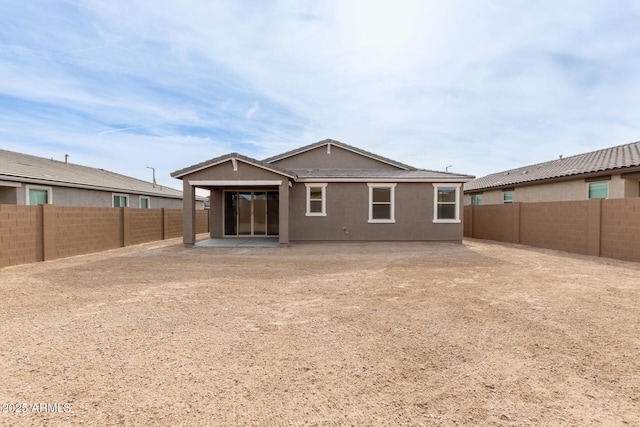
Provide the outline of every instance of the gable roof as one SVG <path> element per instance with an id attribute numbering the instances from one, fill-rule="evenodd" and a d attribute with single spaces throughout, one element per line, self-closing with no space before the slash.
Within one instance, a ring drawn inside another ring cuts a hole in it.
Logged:
<path id="1" fill-rule="evenodd" d="M 296 178 L 296 174 L 290 171 L 253 158 L 236 153 L 231 153 L 224 155 L 190 166 L 171 173 L 172 177 L 179 179 L 186 175 L 235 159 L 276 173 L 282 175 L 292 178 Z"/>
<path id="2" fill-rule="evenodd" d="M 171 198 L 182 198 L 182 192 L 169 187 L 158 185 L 102 169 L 84 166 L 0 149 L 0 181 L 19 182 L 68 187 L 148 195 Z"/>
<path id="3" fill-rule="evenodd" d="M 485 189 L 507 187 L 554 179 L 567 179 L 581 175 L 599 173 L 609 171 L 618 171 L 623 172 L 629 168 L 640 167 L 640 141 L 628 144 L 622 145 L 537 164 L 522 167 L 492 174 L 479 178 L 465 184 L 464 189 L 466 193 Z"/>
<path id="4" fill-rule="evenodd" d="M 332 139 L 326 139 L 321 141 L 305 146 L 274 156 L 268 158 L 263 160 L 264 162 L 269 163 L 275 162 L 290 157 L 324 146 L 333 145 L 343 149 L 393 166 L 405 170 L 414 170 L 417 168 L 405 164 L 361 149 Z"/>
<path id="5" fill-rule="evenodd" d="M 385 158 L 331 139 L 327 139 L 262 161 L 236 153 L 230 153 L 172 172 L 171 176 L 178 179 L 182 179 L 187 175 L 228 161 L 237 160 L 256 166 L 301 182 L 306 181 L 331 180 L 348 182 L 353 181 L 369 181 L 373 180 L 390 181 L 419 181 L 466 182 L 471 180 L 474 176 L 420 169 Z M 396 170 L 384 169 L 287 169 L 269 163 L 323 146 L 328 144 L 333 144 L 340 147 L 398 167 Z"/>

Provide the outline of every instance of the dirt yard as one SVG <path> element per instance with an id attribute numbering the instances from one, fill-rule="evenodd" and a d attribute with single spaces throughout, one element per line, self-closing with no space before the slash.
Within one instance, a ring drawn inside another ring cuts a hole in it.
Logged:
<path id="1" fill-rule="evenodd" d="M 476 240 L 462 244 L 430 243 L 299 244 L 289 248 L 255 249 L 184 249 L 178 239 L 96 254 L 0 270 L 0 385 L 0 425 L 220 425 L 224 426 L 379 425 L 587 426 L 640 425 L 640 265 Z"/>

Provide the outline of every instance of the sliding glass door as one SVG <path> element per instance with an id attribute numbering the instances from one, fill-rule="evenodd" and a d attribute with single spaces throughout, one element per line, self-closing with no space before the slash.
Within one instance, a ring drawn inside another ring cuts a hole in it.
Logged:
<path id="1" fill-rule="evenodd" d="M 226 191 L 224 194 L 224 212 L 225 216 L 224 223 L 224 234 L 228 236 L 255 236 L 278 235 L 279 211 L 278 192 L 254 191 Z"/>

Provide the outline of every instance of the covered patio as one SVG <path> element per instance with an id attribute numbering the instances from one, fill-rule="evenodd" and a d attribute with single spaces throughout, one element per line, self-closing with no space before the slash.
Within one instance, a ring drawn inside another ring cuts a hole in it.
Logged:
<path id="1" fill-rule="evenodd" d="M 183 242 L 185 246 L 212 247 L 271 247 L 275 241 L 279 245 L 285 246 L 289 245 L 289 197 L 292 175 L 278 168 L 236 153 L 232 153 L 176 172 L 172 176 L 183 180 Z M 195 188 L 210 190 L 210 240 L 196 244 L 195 231 Z"/>

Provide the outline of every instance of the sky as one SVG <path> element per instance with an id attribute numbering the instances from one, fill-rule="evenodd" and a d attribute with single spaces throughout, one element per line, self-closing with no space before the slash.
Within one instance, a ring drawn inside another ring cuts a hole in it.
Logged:
<path id="1" fill-rule="evenodd" d="M 0 148 L 61 160 L 69 153 L 70 162 L 106 169 L 151 182 L 153 166 L 159 184 L 181 189 L 181 182 L 170 177 L 171 172 L 233 151 L 259 159 L 330 138 L 421 168 L 479 176 L 640 140 L 640 1 L 403 0 L 385 1 L 373 0 L 95 0 L 0 0 Z"/>

